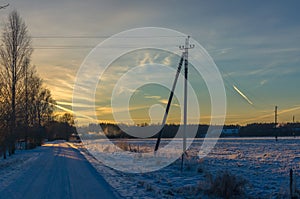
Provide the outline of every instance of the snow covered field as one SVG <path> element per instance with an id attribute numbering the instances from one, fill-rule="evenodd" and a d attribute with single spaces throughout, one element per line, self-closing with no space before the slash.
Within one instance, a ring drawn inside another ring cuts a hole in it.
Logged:
<path id="1" fill-rule="evenodd" d="M 215 196 L 209 195 L 205 192 L 209 185 L 209 177 L 213 178 L 221 171 L 227 171 L 240 179 L 244 179 L 248 182 L 245 187 L 245 192 L 248 198 L 287 198 L 289 191 L 289 170 L 293 168 L 297 182 L 296 187 L 300 189 L 300 138 L 279 138 L 277 143 L 274 138 L 224 138 L 219 140 L 217 144 L 210 154 L 204 158 L 199 159 L 197 155 L 203 139 L 196 139 L 188 151 L 188 156 L 182 173 L 180 170 L 180 159 L 168 166 L 160 170 L 148 173 L 141 173 L 133 174 L 121 172 L 110 168 L 104 165 L 92 157 L 80 144 L 72 143 L 67 143 L 73 147 L 79 149 L 86 158 L 115 190 L 124 198 L 210 198 Z M 37 149 L 26 151 L 19 151 L 14 155 L 6 160 L 0 159 L 0 192 L 4 190 L 6 186 L 17 180 L 25 168 L 30 168 L 45 151 L 44 147 L 38 147 Z M 148 151 L 153 149 L 156 140 L 146 139 L 148 140 L 128 140 L 118 141 L 118 146 L 129 146 L 140 151 Z M 120 150 L 116 147 L 109 149 L 104 145 L 98 146 L 101 150 L 113 152 L 113 148 Z M 165 145 L 169 140 L 164 140 Z"/>
<path id="2" fill-rule="evenodd" d="M 153 198 L 193 198 L 197 197 L 206 198 L 213 197 L 206 194 L 205 189 L 208 185 L 208 176 L 214 177 L 221 171 L 227 171 L 240 179 L 244 178 L 247 182 L 245 188 L 245 192 L 249 198 L 284 198 L 288 196 L 289 190 L 289 171 L 291 168 L 295 171 L 296 187 L 300 189 L 300 138 L 279 138 L 277 143 L 274 138 L 226 138 L 220 139 L 213 150 L 205 158 L 199 159 L 197 155 L 203 139 L 196 139 L 188 151 L 188 157 L 185 163 L 184 170 L 181 174 L 180 167 L 181 160 L 177 160 L 172 164 L 158 171 L 141 174 L 132 174 L 120 172 L 109 168 L 103 165 L 90 157 L 89 159 L 98 170 L 105 178 L 123 197 L 132 198 L 138 197 Z M 130 148 L 142 151 L 149 151 L 154 145 L 156 140 L 147 139 L 149 140 L 124 140 L 121 145 L 130 145 Z M 99 145 L 99 150 L 107 152 L 113 152 L 114 148 L 108 148 L 104 145 Z M 114 150 L 119 150 L 116 146 Z M 168 139 L 163 142 L 168 142 Z"/>

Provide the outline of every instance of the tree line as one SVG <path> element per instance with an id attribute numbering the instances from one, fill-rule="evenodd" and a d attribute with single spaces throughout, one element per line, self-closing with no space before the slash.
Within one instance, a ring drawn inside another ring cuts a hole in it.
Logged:
<path id="1" fill-rule="evenodd" d="M 255 137 L 278 136 L 300 136 L 300 123 L 289 123 L 278 125 L 273 124 L 275 123 L 256 123 L 248 124 L 244 126 L 236 125 L 225 125 L 221 127 L 224 129 L 238 129 L 237 133 L 231 134 L 225 133 L 223 132 L 219 135 L 222 137 L 232 136 L 245 137 Z M 157 132 L 157 129 L 160 129 L 161 125 L 150 124 L 146 124 L 146 123 L 134 126 L 124 124 L 102 123 L 97 124 L 90 124 L 87 126 L 79 128 L 79 133 L 85 136 L 86 139 L 100 139 L 104 136 L 111 139 L 118 138 L 136 138 L 125 132 L 127 128 L 130 131 L 138 126 L 146 128 L 151 132 Z M 166 124 L 163 130 L 162 138 L 167 138 L 182 137 L 182 135 L 178 134 L 180 126 L 179 124 Z M 208 131 L 210 125 L 202 124 L 189 124 L 187 127 L 187 132 L 191 132 L 196 129 L 197 129 L 195 136 L 195 138 L 204 138 Z M 152 136 L 148 138 L 157 138 L 157 133 Z M 192 136 L 192 135 L 187 134 L 187 137 Z M 214 126 L 219 128 L 221 126 Z M 100 130 L 102 132 L 97 132 Z M 101 129 L 98 128 L 101 127 Z"/>
<path id="2" fill-rule="evenodd" d="M 300 123 L 296 122 L 297 123 L 287 123 L 279 125 L 274 123 L 257 123 L 247 124 L 247 125 L 240 128 L 239 132 L 239 136 L 244 137 L 268 137 L 273 136 L 271 137 L 278 136 L 300 136 Z"/>
<path id="3" fill-rule="evenodd" d="M 94 139 L 106 137 L 111 139 L 118 138 L 136 138 L 127 133 L 126 132 L 126 128 L 129 132 L 139 127 L 143 127 L 149 132 L 158 132 L 148 138 L 157 138 L 159 130 L 161 129 L 161 125 L 157 124 L 149 124 L 145 123 L 137 125 L 116 124 L 110 123 L 100 123 L 98 124 L 90 124 L 84 127 L 80 127 L 78 133 L 82 134 L 87 139 Z M 186 134 L 187 137 L 204 138 L 210 126 L 206 124 L 188 124 L 187 127 L 187 132 L 194 132 L 196 129 L 195 135 Z M 180 126 L 179 124 L 166 124 L 163 129 L 162 137 L 167 138 L 182 137 L 180 130 L 179 132 Z M 238 125 L 226 125 L 222 128 L 231 129 L 238 129 L 241 127 Z M 220 126 L 212 126 L 212 128 L 216 127 L 221 128 Z M 221 134 L 222 137 L 227 135 Z M 100 130 L 102 132 L 97 132 Z M 101 129 L 98 128 L 101 127 Z"/>
<path id="4" fill-rule="evenodd" d="M 54 139 L 57 137 L 63 137 L 67 139 L 67 135 L 63 136 L 54 136 L 53 128 L 57 131 L 58 125 L 61 131 L 72 131 L 68 128 L 72 125 L 72 115 L 67 113 L 62 116 L 54 116 L 55 105 L 56 103 L 51 94 L 50 90 L 45 87 L 42 80 L 38 75 L 35 67 L 31 62 L 31 57 L 33 50 L 32 41 L 25 23 L 16 10 L 12 11 L 9 15 L 3 29 L 0 48 L 0 147 L 0 151 L 5 159 L 7 154 L 11 155 L 15 153 L 17 140 L 23 140 L 27 148 L 41 144 L 43 139 L 49 137 Z"/>

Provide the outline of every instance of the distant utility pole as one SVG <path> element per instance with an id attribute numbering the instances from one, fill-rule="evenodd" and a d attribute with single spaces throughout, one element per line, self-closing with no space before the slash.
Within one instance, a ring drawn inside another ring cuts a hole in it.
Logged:
<path id="1" fill-rule="evenodd" d="M 278 106 L 275 106 L 275 129 L 277 126 L 278 120 L 277 122 L 278 116 Z"/>
<path id="2" fill-rule="evenodd" d="M 293 114 L 293 119 L 292 120 L 294 124 L 295 122 L 295 116 Z"/>

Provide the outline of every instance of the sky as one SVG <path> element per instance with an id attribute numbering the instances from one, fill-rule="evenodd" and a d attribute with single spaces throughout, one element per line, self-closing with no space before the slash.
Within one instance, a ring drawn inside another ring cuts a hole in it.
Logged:
<path id="1" fill-rule="evenodd" d="M 1 4 L 10 3 L 9 7 L 0 11 L 1 29 L 10 11 L 16 9 L 24 20 L 27 25 L 34 49 L 31 62 L 37 67 L 38 72 L 43 79 L 46 87 L 50 89 L 58 105 L 67 109 L 72 109 L 72 95 L 77 72 L 87 56 L 99 43 L 120 32 L 135 28 L 148 27 L 161 27 L 175 30 L 190 36 L 206 50 L 218 68 L 223 79 L 226 92 L 227 105 L 226 124 L 245 124 L 255 122 L 274 122 L 274 107 L 278 106 L 279 122 L 291 122 L 294 115 L 296 121 L 300 121 L 300 94 L 298 90 L 300 70 L 300 16 L 299 11 L 300 3 L 296 1 L 196 1 L 177 1 L 171 0 L 159 1 L 89 0 L 85 1 L 75 0 L 0 0 Z M 127 67 L 127 71 L 138 63 L 143 64 L 155 63 L 168 65 L 174 69 L 178 66 L 179 57 L 171 53 L 141 50 L 135 53 L 128 53 L 111 63 L 111 69 L 106 72 L 106 79 L 112 80 L 107 82 L 108 86 L 98 85 L 96 94 L 97 98 L 96 106 L 98 119 L 102 121 L 113 121 L 114 119 L 110 112 L 111 100 L 112 88 L 112 83 L 123 75 L 116 73 L 117 66 Z M 136 123 L 148 122 L 159 123 L 165 107 L 169 92 L 166 88 L 148 85 L 140 88 L 133 95 L 130 101 L 131 115 Z M 199 103 L 201 115 L 200 123 L 209 123 L 211 110 L 210 105 L 209 94 L 201 76 L 191 72 L 190 79 Z M 181 121 L 180 110 L 175 108 L 179 106 L 175 101 L 172 106 L 168 122 L 177 123 Z M 166 74 L 167 79 L 172 83 L 174 75 Z M 184 40 L 178 37 L 178 45 L 182 45 Z M 153 113 L 156 119 L 148 118 Z"/>

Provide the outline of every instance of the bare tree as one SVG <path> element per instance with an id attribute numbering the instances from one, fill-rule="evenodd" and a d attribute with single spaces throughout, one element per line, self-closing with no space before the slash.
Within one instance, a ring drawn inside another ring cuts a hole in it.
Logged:
<path id="1" fill-rule="evenodd" d="M 36 128 L 41 129 L 42 126 L 53 120 L 53 116 L 54 106 L 56 103 L 52 96 L 50 91 L 43 86 L 42 79 L 38 77 L 34 66 L 29 65 L 24 69 L 27 69 L 27 73 L 25 73 L 24 81 L 24 85 L 22 87 L 20 96 L 17 100 L 21 106 L 19 109 L 20 110 L 17 114 L 18 118 L 17 123 L 25 127 L 22 129 L 25 130 L 25 144 L 27 140 L 26 136 L 28 128 Z"/>
<path id="2" fill-rule="evenodd" d="M 14 152 L 14 145 L 16 134 L 15 135 L 16 127 L 16 105 L 17 93 L 21 88 L 22 82 L 21 82 L 24 77 L 24 69 L 25 63 L 32 54 L 31 39 L 28 34 L 27 28 L 25 23 L 17 12 L 18 11 L 12 11 L 9 15 L 8 20 L 5 26 L 2 36 L 2 44 L 0 47 L 0 62 L 3 68 L 0 74 L 4 85 L 4 89 L 5 94 L 3 96 L 10 106 L 8 110 L 9 110 L 9 141 L 9 156 Z"/>
<path id="3" fill-rule="evenodd" d="M 39 93 L 37 96 L 36 102 L 35 105 L 36 105 L 37 117 L 38 125 L 41 126 L 46 123 L 53 119 L 51 117 L 51 116 L 54 110 L 54 106 L 55 102 L 51 96 L 51 94 L 50 90 L 47 89 L 42 87 L 41 89 L 40 87 Z"/>
<path id="4" fill-rule="evenodd" d="M 69 113 L 65 113 L 59 117 L 59 120 L 60 122 L 70 124 L 68 125 L 73 126 L 75 123 L 73 114 Z"/>
<path id="5" fill-rule="evenodd" d="M 70 135 L 74 132 L 73 131 L 72 125 L 73 127 L 75 123 L 73 115 L 69 113 L 65 113 L 59 117 L 59 122 L 61 122 L 64 126 L 64 131 L 62 128 L 62 130 L 64 133 L 64 139 L 69 140 Z"/>
<path id="6" fill-rule="evenodd" d="M 1 147 L 0 150 L 3 154 L 4 159 L 6 159 L 7 138 L 7 132 L 6 134 L 8 127 L 8 120 L 7 122 L 8 116 L 8 109 L 7 98 L 3 97 L 6 96 L 6 90 L 4 85 L 2 79 L 0 79 L 0 143 Z"/>
<path id="7" fill-rule="evenodd" d="M 54 110 L 55 101 L 52 97 L 50 91 L 43 86 L 42 79 L 38 76 L 34 66 L 30 64 L 30 58 L 33 50 L 31 46 L 31 39 L 28 33 L 27 28 L 24 22 L 16 11 L 10 13 L 2 35 L 2 45 L 0 45 L 0 129 L 0 144 L 3 146 L 4 158 L 6 155 L 7 148 L 10 156 L 14 152 L 14 148 L 16 140 L 24 139 L 26 144 L 28 136 L 32 136 L 29 138 L 34 146 L 36 141 L 42 141 L 43 127 L 45 124 L 53 119 L 52 115 Z"/>

